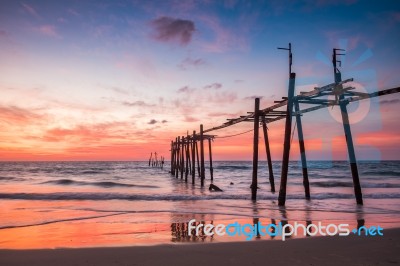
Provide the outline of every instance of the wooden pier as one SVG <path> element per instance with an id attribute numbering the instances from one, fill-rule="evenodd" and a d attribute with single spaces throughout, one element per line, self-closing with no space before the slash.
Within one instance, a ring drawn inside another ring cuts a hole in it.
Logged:
<path id="1" fill-rule="evenodd" d="M 338 105 L 341 111 L 342 121 L 349 159 L 356 203 L 362 206 L 363 202 L 362 193 L 348 113 L 347 105 L 353 102 L 400 92 L 400 87 L 393 88 L 372 93 L 359 92 L 353 87 L 346 85 L 354 79 L 342 80 L 338 62 L 338 56 L 343 56 L 345 51 L 341 49 L 333 49 L 332 60 L 334 75 L 334 82 L 321 87 L 317 87 L 310 91 L 295 95 L 295 89 L 296 73 L 292 73 L 292 48 L 289 42 L 289 48 L 277 48 L 289 51 L 289 79 L 288 94 L 279 101 L 275 101 L 273 105 L 260 110 L 260 99 L 256 97 L 254 111 L 240 117 L 231 119 L 220 125 L 205 130 L 201 123 L 199 134 L 194 131 L 192 135 L 177 137 L 175 141 L 171 141 L 171 175 L 177 178 L 180 174 L 182 180 L 185 172 L 185 183 L 189 172 L 192 176 L 192 184 L 195 184 L 196 162 L 202 188 L 204 186 L 205 178 L 204 141 L 208 141 L 210 172 L 210 179 L 212 184 L 214 175 L 212 162 L 212 141 L 218 136 L 205 134 L 215 131 L 243 122 L 250 122 L 254 124 L 253 135 L 253 167 L 251 183 L 251 200 L 257 200 L 257 186 L 259 125 L 262 126 L 267 159 L 271 192 L 275 192 L 275 185 L 267 126 L 271 123 L 285 118 L 285 126 L 282 165 L 278 202 L 279 206 L 285 206 L 292 130 L 292 118 L 295 117 L 295 124 L 298 134 L 305 198 L 311 199 L 305 147 L 301 116 L 306 113 Z M 301 104 L 311 104 L 316 106 L 301 109 Z M 329 100 L 327 96 L 334 96 L 336 100 Z M 198 143 L 200 143 L 200 157 L 199 154 Z M 278 110 L 285 107 L 287 110 Z"/>

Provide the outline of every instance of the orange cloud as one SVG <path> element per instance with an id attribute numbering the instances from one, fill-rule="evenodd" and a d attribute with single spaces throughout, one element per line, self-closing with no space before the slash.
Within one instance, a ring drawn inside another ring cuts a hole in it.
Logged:
<path id="1" fill-rule="evenodd" d="M 18 124 L 33 122 L 31 121 L 41 119 L 45 116 L 36 113 L 27 109 L 16 107 L 18 106 L 0 106 L 0 117 L 1 121 L 3 121 L 7 123 L 13 124 L 17 123 Z"/>

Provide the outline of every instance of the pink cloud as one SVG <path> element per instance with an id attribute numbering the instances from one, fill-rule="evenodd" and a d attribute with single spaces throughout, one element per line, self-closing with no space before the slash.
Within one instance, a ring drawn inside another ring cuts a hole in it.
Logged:
<path id="1" fill-rule="evenodd" d="M 25 109 L 15 106 L 4 106 L 0 105 L 0 116 L 1 120 L 6 122 L 10 124 L 24 124 L 39 120 L 44 118 L 45 117 L 36 113 L 32 110 Z"/>
<path id="2" fill-rule="evenodd" d="M 214 84 L 207 85 L 202 88 L 207 89 L 212 89 L 217 90 L 221 88 L 222 88 L 222 84 L 220 83 L 212 83 Z"/>
<path id="3" fill-rule="evenodd" d="M 186 117 L 185 115 L 185 120 L 183 121 L 191 123 L 192 122 L 196 122 L 200 121 L 200 120 L 192 116 L 187 115 Z"/>
<path id="4" fill-rule="evenodd" d="M 247 40 L 243 37 L 242 38 L 243 34 L 237 33 L 229 29 L 222 26 L 219 22 L 217 18 L 209 16 L 204 16 L 199 19 L 213 32 L 214 38 L 211 42 L 204 42 L 200 44 L 205 51 L 207 52 L 220 53 L 225 52 L 231 50 L 248 50 L 248 44 Z M 240 30 L 241 29 L 235 29 Z"/>
<path id="5" fill-rule="evenodd" d="M 36 10 L 31 6 L 27 4 L 23 3 L 21 3 L 22 6 L 24 10 L 36 18 L 40 18 L 40 17 Z"/>
<path id="6" fill-rule="evenodd" d="M 188 94 L 192 93 L 197 89 L 193 88 L 190 88 L 189 86 L 185 86 L 183 87 L 177 90 L 179 91 L 176 92 L 181 93 L 188 93 Z"/>
<path id="7" fill-rule="evenodd" d="M 49 142 L 57 142 L 66 140 L 80 142 L 78 141 L 83 141 L 86 143 L 100 143 L 104 141 L 109 141 L 122 139 L 126 139 L 129 133 L 133 132 L 132 124 L 129 122 L 106 122 L 102 123 L 87 125 L 78 125 L 74 127 L 70 128 L 61 128 L 57 127 L 46 131 L 44 135 L 43 140 Z M 136 137 L 139 135 L 138 132 L 134 132 Z"/>
<path id="8" fill-rule="evenodd" d="M 41 34 L 50 37 L 57 38 L 61 38 L 60 34 L 57 31 L 56 27 L 52 25 L 43 25 L 39 27 L 38 26 L 37 31 Z"/>
<path id="9" fill-rule="evenodd" d="M 181 70 L 187 70 L 193 68 L 191 69 L 197 68 L 206 64 L 206 62 L 201 58 L 193 59 L 189 57 L 185 58 L 178 66 Z"/>
<path id="10" fill-rule="evenodd" d="M 225 118 L 230 117 L 236 117 L 242 114 L 240 113 L 235 113 L 219 112 L 212 112 L 207 115 L 210 117 L 221 117 Z"/>
<path id="11" fill-rule="evenodd" d="M 67 10 L 68 12 L 69 13 L 75 16 L 79 16 L 77 17 L 81 16 L 81 14 L 75 10 L 71 8 Z"/>

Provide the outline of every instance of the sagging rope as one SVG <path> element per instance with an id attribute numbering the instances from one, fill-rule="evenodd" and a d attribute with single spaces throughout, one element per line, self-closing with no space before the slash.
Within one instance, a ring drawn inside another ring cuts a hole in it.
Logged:
<path id="1" fill-rule="evenodd" d="M 213 138 L 228 138 L 237 136 L 241 135 L 254 131 L 254 129 L 252 129 L 250 130 L 236 134 L 224 136 L 216 136 Z M 296 129 L 297 121 L 295 121 L 295 123 L 293 127 L 291 139 L 290 143 L 292 143 L 294 135 L 294 133 Z"/>
<path id="2" fill-rule="evenodd" d="M 252 131 L 254 131 L 254 129 L 253 129 L 240 133 L 232 135 L 223 136 L 219 137 L 220 136 L 215 136 L 215 138 L 227 138 L 236 136 L 241 135 L 248 133 Z"/>

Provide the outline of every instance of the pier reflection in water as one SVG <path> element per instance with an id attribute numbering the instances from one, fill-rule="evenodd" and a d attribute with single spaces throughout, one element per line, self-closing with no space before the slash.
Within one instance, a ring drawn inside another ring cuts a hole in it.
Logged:
<path id="1" fill-rule="evenodd" d="M 192 226 L 196 227 L 201 224 L 202 226 L 199 227 L 198 234 L 196 233 L 196 229 L 192 229 L 190 236 L 189 233 L 189 224 L 188 222 L 184 223 L 171 223 L 171 237 L 172 235 L 171 241 L 174 242 L 206 242 L 204 241 L 212 242 L 214 238 L 215 234 L 209 235 L 211 236 L 206 235 L 204 230 L 204 225 L 209 224 L 213 224 L 213 220 L 209 223 L 204 222 L 206 221 L 200 221 L 198 222 L 192 223 Z M 210 232 L 214 232 L 214 229 L 211 229 Z"/>
<path id="2" fill-rule="evenodd" d="M 215 233 L 215 227 L 209 225 L 217 226 L 218 224 L 222 224 L 226 226 L 237 223 L 241 226 L 250 224 L 254 226 L 252 229 L 247 227 L 245 232 L 250 232 L 250 230 L 254 230 L 250 239 L 255 240 L 281 239 L 280 231 L 285 224 L 290 224 L 294 227 L 295 222 L 300 225 L 296 236 L 286 235 L 285 239 L 307 237 L 320 235 L 317 228 L 318 223 L 308 228 L 308 230 L 304 230 L 303 227 L 305 228 L 314 223 L 310 220 L 302 221 L 295 221 L 291 222 L 286 218 L 279 221 L 279 222 L 275 219 L 262 219 L 255 217 L 252 219 L 240 219 L 240 221 L 224 220 L 226 221 L 205 221 L 205 220 L 193 222 L 192 223 L 191 231 L 189 235 L 189 222 L 181 222 L 171 223 L 170 227 L 171 231 L 171 242 L 211 242 L 215 241 L 219 242 L 236 241 L 244 241 L 249 234 L 239 233 L 232 237 L 226 233 L 223 235 L 219 235 Z M 365 220 L 360 216 L 356 221 L 351 223 L 359 229 L 365 225 Z M 289 234 L 293 228 L 286 227 L 285 230 L 286 234 Z M 211 233 L 207 234 L 205 232 L 205 226 L 207 225 L 211 227 L 207 230 Z M 267 229 L 263 228 L 260 233 L 259 222 L 263 227 L 267 226 Z M 326 226 L 329 222 L 325 221 L 322 225 Z M 232 233 L 235 229 L 230 228 L 229 231 Z M 349 225 L 351 230 L 352 225 Z M 268 230 L 267 235 L 265 230 Z"/>

